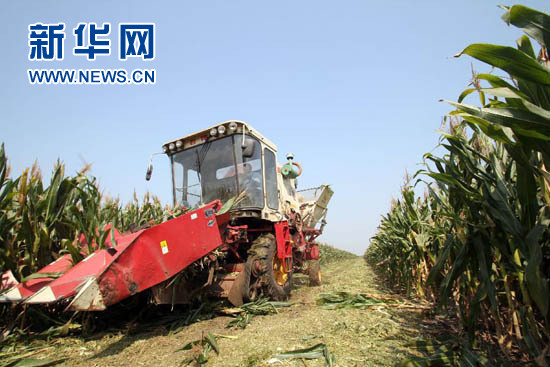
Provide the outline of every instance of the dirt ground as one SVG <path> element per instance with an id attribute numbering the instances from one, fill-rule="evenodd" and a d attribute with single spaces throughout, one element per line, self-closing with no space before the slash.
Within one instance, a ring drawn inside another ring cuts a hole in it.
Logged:
<path id="1" fill-rule="evenodd" d="M 175 333 L 170 333 L 164 328 L 140 333 L 139 329 L 131 333 L 120 332 L 103 334 L 90 338 L 66 337 L 55 343 L 55 347 L 41 357 L 67 357 L 66 366 L 178 366 L 190 355 L 191 351 L 176 351 L 188 342 L 200 339 L 203 333 L 210 332 L 217 336 L 220 350 L 219 357 L 212 352 L 207 366 L 321 366 L 325 365 L 323 359 L 305 360 L 286 360 L 282 362 L 269 362 L 276 354 L 321 343 L 325 343 L 335 358 L 334 366 L 392 366 L 404 358 L 419 354 L 414 348 L 415 342 L 421 339 L 425 331 L 431 327 L 419 308 L 402 309 L 383 305 L 361 310 L 356 309 L 324 310 L 315 305 L 320 292 L 342 291 L 387 296 L 388 292 L 381 285 L 372 271 L 361 257 L 326 264 L 322 270 L 324 284 L 319 287 L 308 287 L 305 276 L 295 276 L 291 300 L 292 307 L 281 308 L 279 314 L 255 317 L 246 329 L 226 328 L 227 323 L 233 319 L 227 316 L 221 316 L 192 324 Z"/>

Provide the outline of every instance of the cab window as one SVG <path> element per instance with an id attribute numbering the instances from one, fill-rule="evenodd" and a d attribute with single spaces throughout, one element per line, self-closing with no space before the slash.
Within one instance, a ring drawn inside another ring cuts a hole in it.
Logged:
<path id="1" fill-rule="evenodd" d="M 277 178 L 276 163 L 276 159 L 275 155 L 272 151 L 267 148 L 264 148 L 264 152 L 265 172 L 267 205 L 269 208 L 277 210 L 279 205 L 278 198 Z"/>

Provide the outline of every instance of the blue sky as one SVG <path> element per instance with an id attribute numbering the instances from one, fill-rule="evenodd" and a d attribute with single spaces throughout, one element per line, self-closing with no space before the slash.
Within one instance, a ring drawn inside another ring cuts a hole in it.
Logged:
<path id="1" fill-rule="evenodd" d="M 162 143 L 230 119 L 245 120 L 276 144 L 280 163 L 289 151 L 305 169 L 298 183 L 303 188 L 331 182 L 335 192 L 328 215 L 328 226 L 321 240 L 359 254 L 363 253 L 382 216 L 389 209 L 391 198 L 398 196 L 405 171 L 415 173 L 424 153 L 435 148 L 443 115 L 451 110 L 440 98 L 455 100 L 470 81 L 472 59 L 451 57 L 472 42 L 512 45 L 521 33 L 501 22 L 498 4 L 513 5 L 507 1 L 315 1 L 294 1 L 3 1 L 0 7 L 0 140 L 5 142 L 13 174 L 18 174 L 37 159 L 46 177 L 59 156 L 66 164 L 68 173 L 76 172 L 85 161 L 93 164 L 92 174 L 96 176 L 105 192 L 129 201 L 135 189 L 139 196 L 148 190 L 168 203 L 171 199 L 168 158 L 157 156 L 152 181 L 143 180 L 150 153 L 159 151 Z M 148 68 L 157 70 L 156 85 L 29 85 L 26 70 L 30 68 Z M 156 53 L 154 61 L 131 60 L 119 61 L 116 52 L 118 23 L 149 22 L 156 23 Z M 46 63 L 28 61 L 28 25 L 37 22 L 66 24 L 65 60 Z M 110 23 L 115 29 L 109 37 L 114 47 L 111 56 L 100 56 L 93 62 L 72 54 L 73 29 L 80 22 Z M 523 1 L 523 5 L 548 11 L 548 1 Z M 474 63 L 475 70 L 488 73 L 490 67 Z"/>

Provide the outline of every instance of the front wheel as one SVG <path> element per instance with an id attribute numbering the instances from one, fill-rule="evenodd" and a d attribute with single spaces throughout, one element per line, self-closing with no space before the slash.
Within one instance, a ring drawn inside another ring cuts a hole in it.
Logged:
<path id="1" fill-rule="evenodd" d="M 254 278 L 260 280 L 267 296 L 274 300 L 281 301 L 286 300 L 290 295 L 291 287 L 292 269 L 286 269 L 283 261 L 277 257 L 277 244 L 273 234 L 267 234 L 259 237 L 253 243 L 249 252 L 249 261 L 246 262 L 251 265 L 251 285 L 254 284 Z"/>

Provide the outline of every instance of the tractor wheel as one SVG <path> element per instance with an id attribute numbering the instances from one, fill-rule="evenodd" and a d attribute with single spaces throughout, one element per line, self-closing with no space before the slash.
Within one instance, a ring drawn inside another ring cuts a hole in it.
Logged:
<path id="1" fill-rule="evenodd" d="M 320 286 L 321 284 L 321 276 L 320 265 L 319 260 L 311 260 L 309 263 L 308 270 L 309 282 L 309 286 Z"/>
<path id="2" fill-rule="evenodd" d="M 255 258 L 250 256 L 246 262 L 244 270 L 245 274 L 245 280 L 243 292 L 243 300 L 246 302 L 254 302 L 258 298 L 260 291 L 259 283 L 260 281 L 257 272 L 253 271 L 254 261 L 255 263 Z"/>
<path id="3" fill-rule="evenodd" d="M 254 279 L 261 279 L 267 296 L 274 300 L 284 301 L 289 297 L 291 289 L 291 283 L 292 271 L 286 272 L 284 270 L 283 262 L 277 256 L 277 244 L 273 234 L 267 234 L 261 236 L 254 241 L 249 251 L 249 258 L 247 264 L 251 269 L 250 285 L 254 284 Z M 256 295 L 250 286 L 248 298 L 252 300 Z"/>

